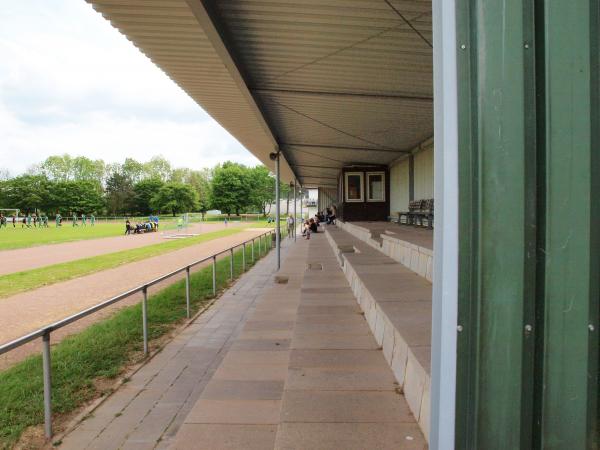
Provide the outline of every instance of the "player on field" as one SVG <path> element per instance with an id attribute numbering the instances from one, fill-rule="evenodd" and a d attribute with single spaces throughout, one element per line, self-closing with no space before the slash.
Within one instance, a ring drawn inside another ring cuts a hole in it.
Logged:
<path id="1" fill-rule="evenodd" d="M 95 218 L 94 214 L 91 214 L 90 217 L 90 225 L 93 227 L 95 224 Z"/>

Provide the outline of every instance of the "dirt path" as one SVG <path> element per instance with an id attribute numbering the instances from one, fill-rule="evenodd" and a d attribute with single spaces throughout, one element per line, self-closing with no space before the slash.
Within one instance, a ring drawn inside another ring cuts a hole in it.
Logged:
<path id="1" fill-rule="evenodd" d="M 100 255 L 115 252 L 147 246 L 167 241 L 165 236 L 177 233 L 176 229 L 145 234 L 126 236 L 118 236 L 96 239 L 84 240 L 19 249 L 0 251 L 0 276 L 22 271 L 43 267 L 51 265 Z M 225 225 L 221 223 L 201 223 L 190 225 L 184 233 L 195 233 L 202 234 L 224 229 Z M 251 226 L 251 223 L 230 223 L 228 227 L 239 226 Z"/>
<path id="2" fill-rule="evenodd" d="M 0 343 L 4 343 L 75 313 L 194 261 L 211 255 L 263 233 L 266 229 L 252 229 L 230 236 L 224 237 L 144 260 L 99 272 L 75 279 L 44 287 L 0 300 Z M 117 309 L 129 304 L 135 303 L 141 299 L 140 294 L 87 318 L 70 325 L 52 334 L 52 342 L 56 343 L 66 336 L 81 330 Z M 4 355 L 0 356 L 0 369 L 10 365 L 33 353 L 39 352 L 42 344 L 36 340 Z M 173 278 L 162 286 L 156 285 L 149 289 L 149 296 L 177 278 Z"/>

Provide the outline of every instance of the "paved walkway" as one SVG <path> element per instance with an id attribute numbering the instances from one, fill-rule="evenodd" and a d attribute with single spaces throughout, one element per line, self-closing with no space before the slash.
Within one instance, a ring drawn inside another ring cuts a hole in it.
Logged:
<path id="1" fill-rule="evenodd" d="M 0 276 L 18 272 L 105 254 L 147 246 L 168 241 L 164 236 L 175 234 L 177 230 L 169 230 L 138 235 L 118 236 L 69 242 L 17 249 L 0 251 Z M 202 223 L 190 225 L 184 233 L 195 233 L 202 234 L 223 229 L 225 225 L 221 223 Z M 251 223 L 232 223 L 228 226 L 251 226 Z"/>
<path id="2" fill-rule="evenodd" d="M 334 255 L 323 234 L 316 234 L 308 241 L 301 241 L 291 251 L 279 275 L 289 277 L 288 284 L 276 284 L 263 296 L 241 334 L 206 387 L 178 433 L 173 449 L 308 449 L 312 450 L 329 449 L 423 449 L 427 447 L 419 428 L 366 322 Z"/>
<path id="3" fill-rule="evenodd" d="M 234 235 L 216 239 L 144 260 L 124 265 L 85 276 L 22 293 L 0 300 L 0 342 L 7 342 L 43 326 L 61 319 L 142 284 L 187 264 L 211 255 L 264 233 L 263 229 L 240 231 Z M 53 343 L 70 334 L 77 332 L 125 305 L 141 301 L 141 293 L 121 302 L 87 318 L 74 323 L 52 334 Z M 8 366 L 39 350 L 40 346 L 39 342 L 34 341 L 0 357 L 0 368 Z M 173 281 L 178 277 L 172 279 L 148 289 L 150 295 Z M 195 271 L 201 267 L 196 265 Z"/>
<path id="4" fill-rule="evenodd" d="M 126 384 L 94 411 L 92 417 L 79 424 L 63 441 L 61 449 L 140 449 L 167 448 L 192 407 L 251 313 L 257 300 L 272 283 L 275 253 L 271 252 L 267 257 L 260 261 L 217 301 L 213 306 L 190 325 L 147 364 L 131 377 L 131 381 Z"/>

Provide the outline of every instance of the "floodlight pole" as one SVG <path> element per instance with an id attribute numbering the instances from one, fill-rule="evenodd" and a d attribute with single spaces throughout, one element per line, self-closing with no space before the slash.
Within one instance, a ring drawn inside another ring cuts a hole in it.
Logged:
<path id="1" fill-rule="evenodd" d="M 276 248 L 277 270 L 279 270 L 281 265 L 280 254 L 280 238 L 281 240 L 280 231 L 280 152 L 277 150 L 275 159 L 276 179 L 275 193 L 276 199 L 276 224 L 275 228 L 276 238 Z"/>

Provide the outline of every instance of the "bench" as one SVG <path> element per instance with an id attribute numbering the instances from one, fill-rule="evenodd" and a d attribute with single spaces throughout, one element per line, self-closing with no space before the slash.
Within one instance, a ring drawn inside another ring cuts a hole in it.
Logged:
<path id="1" fill-rule="evenodd" d="M 416 200 L 410 201 L 408 211 L 398 212 L 398 224 L 404 224 L 418 226 L 424 226 L 424 222 L 426 219 L 428 228 L 433 228 L 434 212 L 434 199 L 423 199 L 421 200 Z M 403 217 L 405 217 L 405 221 L 401 222 Z"/>

